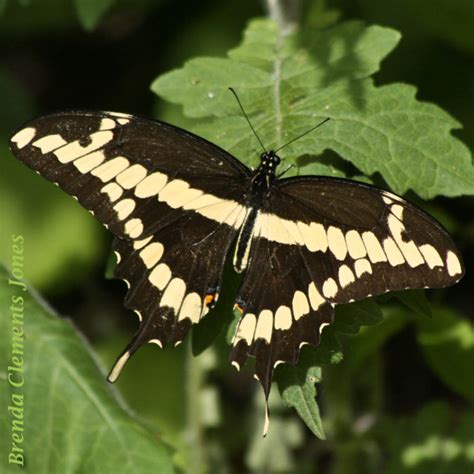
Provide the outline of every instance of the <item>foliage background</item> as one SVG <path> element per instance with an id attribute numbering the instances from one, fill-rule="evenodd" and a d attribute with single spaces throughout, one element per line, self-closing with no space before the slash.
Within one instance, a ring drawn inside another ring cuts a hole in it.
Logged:
<path id="1" fill-rule="evenodd" d="M 57 109 L 84 108 L 114 110 L 154 116 L 192 128 L 197 126 L 179 107 L 159 99 L 153 90 L 172 101 L 190 105 L 162 80 L 150 88 L 155 78 L 197 56 L 223 56 L 238 44 L 250 19 L 266 15 L 265 4 L 247 0 L 174 2 L 170 0 L 115 1 L 0 0 L 0 163 L 0 256 L 8 268 L 11 260 L 11 233 L 24 234 L 26 277 L 60 315 L 66 315 L 91 344 L 86 344 L 69 325 L 31 299 L 27 314 L 31 314 L 27 346 L 27 418 L 26 445 L 29 472 L 135 472 L 162 472 L 178 470 L 193 472 L 276 472 L 345 473 L 366 472 L 455 473 L 472 472 L 474 465 L 474 334 L 472 309 L 474 220 L 474 190 L 459 190 L 454 183 L 442 193 L 431 193 L 420 184 L 417 194 L 426 198 L 441 194 L 460 197 L 449 199 L 441 196 L 424 203 L 413 192 L 407 195 L 437 216 L 450 229 L 464 256 L 468 274 L 461 283 L 449 290 L 428 292 L 429 305 L 421 295 L 412 293 L 377 306 L 347 306 L 339 315 L 343 352 L 319 353 L 320 361 L 332 353 L 322 368 L 304 372 L 300 386 L 287 380 L 299 374 L 279 374 L 280 390 L 292 389 L 283 400 L 300 399 L 294 388 L 301 387 L 308 399 L 314 398 L 314 381 L 318 382 L 318 403 L 327 440 L 319 440 L 273 390 L 271 434 L 261 440 L 261 393 L 248 372 L 237 374 L 228 366 L 224 333 L 210 346 L 204 335 L 219 330 L 210 324 L 194 337 L 194 358 L 190 345 L 163 351 L 147 346 L 134 355 L 114 390 L 106 385 L 96 366 L 109 367 L 136 327 L 136 320 L 121 307 L 124 284 L 104 278 L 111 237 L 70 198 L 17 163 L 6 149 L 7 136 L 26 119 Z M 470 147 L 474 141 L 474 8 L 470 0 L 327 1 L 302 1 L 303 19 L 322 29 L 343 20 L 359 19 L 401 31 L 402 40 L 374 77 L 377 86 L 399 81 L 417 86 L 417 99 L 436 103 L 464 125 L 452 133 Z M 2 411 L 0 415 L 2 438 L 9 440 L 8 402 L 5 370 L 9 355 L 8 288 L 0 290 L 1 354 Z M 360 175 L 363 166 L 348 169 L 333 153 L 324 153 L 322 172 Z M 220 123 L 229 126 L 224 111 L 208 127 L 210 114 L 198 124 L 209 135 Z M 318 413 L 301 414 L 314 431 L 322 435 Z M 326 132 L 317 132 L 311 145 L 321 153 Z M 307 172 L 318 170 L 309 162 L 297 163 Z M 10 471 L 2 443 L 0 461 Z M 383 184 L 383 175 L 371 175 L 371 179 Z M 356 334 L 361 323 L 371 324 Z M 179 89 L 179 77 L 170 83 Z M 411 179 L 418 184 L 416 168 Z M 429 120 L 424 131 L 431 134 Z"/>

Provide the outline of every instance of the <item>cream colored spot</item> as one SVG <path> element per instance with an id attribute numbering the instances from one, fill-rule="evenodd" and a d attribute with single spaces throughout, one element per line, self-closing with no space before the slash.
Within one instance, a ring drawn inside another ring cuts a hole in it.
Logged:
<path id="1" fill-rule="evenodd" d="M 109 382 L 114 383 L 118 378 L 123 368 L 130 357 L 130 352 L 127 351 L 119 358 L 113 367 L 108 377 L 107 378 Z"/>
<path id="2" fill-rule="evenodd" d="M 438 252 L 432 245 L 428 244 L 424 244 L 419 247 L 419 249 L 423 255 L 426 262 L 431 269 L 438 266 L 443 267 L 443 262 Z"/>
<path id="3" fill-rule="evenodd" d="M 100 126 L 100 130 L 110 130 L 116 127 L 116 122 L 113 120 L 109 118 L 103 118 L 101 121 Z"/>
<path id="4" fill-rule="evenodd" d="M 185 281 L 178 277 L 172 279 L 166 288 L 164 292 L 160 302 L 160 306 L 164 307 L 165 306 L 172 308 L 175 314 L 178 314 L 183 299 L 185 294 L 186 288 Z"/>
<path id="5" fill-rule="evenodd" d="M 256 315 L 249 313 L 244 316 L 239 325 L 236 332 L 233 343 L 234 345 L 238 343 L 239 340 L 244 339 L 249 346 L 252 343 L 255 331 L 256 323 Z"/>
<path id="6" fill-rule="evenodd" d="M 158 200 L 164 202 L 174 209 L 181 207 L 185 204 L 203 194 L 202 191 L 196 189 L 190 188 L 189 184 L 181 179 L 176 179 L 171 181 L 160 191 L 158 196 Z"/>
<path id="7" fill-rule="evenodd" d="M 286 330 L 290 328 L 292 324 L 292 316 L 290 308 L 286 306 L 280 306 L 277 310 L 275 314 L 275 329 L 280 330 Z"/>
<path id="8" fill-rule="evenodd" d="M 166 175 L 162 173 L 158 172 L 154 172 L 148 176 L 136 186 L 135 191 L 135 195 L 140 198 L 147 198 L 158 194 L 161 190 L 166 184 L 168 180 Z"/>
<path id="9" fill-rule="evenodd" d="M 321 335 L 325 327 L 329 326 L 331 324 L 329 323 L 325 322 L 321 324 L 319 328 L 319 332 Z"/>
<path id="10" fill-rule="evenodd" d="M 116 263 L 119 264 L 121 260 L 121 255 L 116 251 L 114 251 L 114 252 L 116 259 Z"/>
<path id="11" fill-rule="evenodd" d="M 335 257 L 339 260 L 345 260 L 347 253 L 347 249 L 343 232 L 338 228 L 331 225 L 328 229 L 327 236 L 329 248 Z"/>
<path id="12" fill-rule="evenodd" d="M 140 240 L 135 241 L 133 244 L 134 249 L 136 249 L 137 250 L 142 248 L 148 244 L 153 238 L 153 236 L 150 236 L 150 237 Z"/>
<path id="13" fill-rule="evenodd" d="M 134 311 L 134 312 L 137 316 L 140 322 L 144 319 L 143 318 L 140 312 L 141 311 L 135 310 Z"/>
<path id="14" fill-rule="evenodd" d="M 103 112 L 105 113 L 112 116 L 117 117 L 128 119 L 132 119 L 134 117 L 131 115 L 126 113 L 118 112 L 113 112 L 109 111 L 107 112 Z"/>
<path id="15" fill-rule="evenodd" d="M 92 170 L 91 174 L 97 177 L 103 182 L 108 182 L 122 171 L 129 166 L 129 162 L 126 158 L 122 157 L 117 157 L 106 162 L 93 170 Z"/>
<path id="16" fill-rule="evenodd" d="M 114 206 L 114 210 L 116 211 L 119 219 L 122 220 L 126 219 L 133 211 L 135 209 L 136 205 L 135 201 L 132 199 L 128 198 L 120 201 Z"/>
<path id="17" fill-rule="evenodd" d="M 225 222 L 234 211 L 239 205 L 237 202 L 230 200 L 218 200 L 220 201 L 205 207 L 200 207 L 197 211 L 200 215 L 218 222 L 221 223 Z M 196 201 L 200 199 L 198 198 Z"/>
<path id="18" fill-rule="evenodd" d="M 256 340 L 260 338 L 266 340 L 269 344 L 272 336 L 273 320 L 273 315 L 271 311 L 266 309 L 261 311 L 258 318 L 254 338 Z"/>
<path id="19" fill-rule="evenodd" d="M 364 273 L 366 273 L 372 274 L 372 267 L 370 263 L 367 259 L 360 259 L 355 262 L 355 269 L 356 275 L 359 279 Z"/>
<path id="20" fill-rule="evenodd" d="M 212 195 L 208 194 L 202 194 L 194 200 L 190 202 L 183 205 L 183 209 L 188 210 L 198 210 L 202 208 L 206 208 L 206 207 L 221 203 L 222 199 Z"/>
<path id="21" fill-rule="evenodd" d="M 367 252 L 365 246 L 359 233 L 354 230 L 350 230 L 346 235 L 346 241 L 349 254 L 353 259 L 361 258 L 366 256 Z"/>
<path id="22" fill-rule="evenodd" d="M 151 272 L 148 278 L 151 283 L 160 290 L 163 290 L 166 286 L 171 278 L 171 271 L 169 267 L 165 264 L 161 263 L 154 268 Z"/>
<path id="23" fill-rule="evenodd" d="M 402 264 L 406 261 L 403 256 L 395 242 L 390 236 L 384 240 L 383 244 L 385 252 L 389 261 L 390 265 L 395 266 Z"/>
<path id="24" fill-rule="evenodd" d="M 65 163 L 72 161 L 84 155 L 92 152 L 102 147 L 108 143 L 113 139 L 113 132 L 109 131 L 100 131 L 90 135 L 88 138 L 90 139 L 90 143 L 84 147 L 80 145 L 80 141 L 77 140 L 66 145 L 54 151 L 54 153 L 60 162 Z"/>
<path id="25" fill-rule="evenodd" d="M 161 243 L 157 242 L 153 242 L 148 245 L 140 251 L 139 255 L 145 265 L 148 269 L 154 267 L 161 258 L 164 252 L 164 247 Z"/>
<path id="26" fill-rule="evenodd" d="M 292 303 L 292 307 L 295 320 L 299 320 L 303 316 L 309 313 L 310 309 L 308 300 L 304 292 L 298 290 L 294 294 Z"/>
<path id="27" fill-rule="evenodd" d="M 290 236 L 290 239 L 295 243 L 299 245 L 305 245 L 305 243 L 302 234 L 300 230 L 299 223 L 290 220 L 282 219 L 281 220 L 282 224 L 284 225 L 287 231 Z"/>
<path id="28" fill-rule="evenodd" d="M 157 345 L 161 348 L 163 348 L 162 342 L 158 339 L 151 339 L 147 342 L 150 343 Z"/>
<path id="29" fill-rule="evenodd" d="M 231 361 L 231 365 L 235 367 L 237 371 L 240 371 L 240 366 L 237 361 Z"/>
<path id="30" fill-rule="evenodd" d="M 405 242 L 402 237 L 402 233 L 405 229 L 402 223 L 393 215 L 389 215 L 388 220 L 388 225 L 395 241 L 402 252 L 406 260 L 410 267 L 414 268 L 424 263 L 424 260 L 420 252 L 415 244 L 412 240 Z"/>
<path id="31" fill-rule="evenodd" d="M 191 320 L 192 323 L 198 323 L 200 318 L 202 308 L 202 304 L 201 299 L 198 293 L 194 292 L 186 295 L 183 301 L 179 315 L 178 320 L 182 320 L 187 318 Z"/>
<path id="32" fill-rule="evenodd" d="M 259 235 L 267 240 L 285 244 L 294 244 L 295 242 L 288 229 L 284 224 L 284 220 L 274 214 L 268 214 L 266 213 L 259 216 L 256 222 L 256 229 L 258 229 Z"/>
<path id="33" fill-rule="evenodd" d="M 87 173 L 99 165 L 105 160 L 105 154 L 101 151 L 97 151 L 89 154 L 74 161 L 74 166 L 82 173 Z"/>
<path id="34" fill-rule="evenodd" d="M 326 301 L 319 292 L 317 288 L 316 287 L 314 282 L 309 283 L 308 292 L 309 299 L 311 306 L 314 311 L 318 310 L 321 305 Z"/>
<path id="35" fill-rule="evenodd" d="M 327 238 L 324 226 L 319 223 L 311 222 L 309 225 L 298 221 L 298 226 L 303 237 L 304 243 L 308 249 L 312 252 L 319 251 L 326 252 L 328 245 Z"/>
<path id="36" fill-rule="evenodd" d="M 373 232 L 368 231 L 363 233 L 362 236 L 369 258 L 372 263 L 383 262 L 387 261 L 387 258 L 379 241 Z"/>
<path id="37" fill-rule="evenodd" d="M 124 118 L 120 118 L 116 121 L 118 121 L 120 125 L 125 125 L 129 123 L 131 121 L 128 119 Z"/>
<path id="38" fill-rule="evenodd" d="M 239 204 L 236 207 L 229 215 L 224 222 L 228 225 L 237 229 L 241 227 L 244 221 L 247 212 L 247 208 Z"/>
<path id="39" fill-rule="evenodd" d="M 344 288 L 355 281 L 355 278 L 353 273 L 350 268 L 346 265 L 342 265 L 339 269 L 338 274 L 339 282 L 341 287 Z"/>
<path id="40" fill-rule="evenodd" d="M 25 148 L 24 147 L 29 144 L 36 134 L 36 129 L 32 127 L 28 127 L 21 130 L 12 137 L 11 141 L 15 143 L 19 149 Z"/>
<path id="41" fill-rule="evenodd" d="M 147 174 L 146 168 L 139 164 L 135 164 L 130 167 L 116 176 L 116 182 L 126 189 L 130 189 L 136 186 L 139 182 L 143 180 Z"/>
<path id="42" fill-rule="evenodd" d="M 58 134 L 51 134 L 53 135 L 48 135 L 44 137 L 33 142 L 32 145 L 40 149 L 43 154 L 45 154 L 57 149 L 67 144 L 67 142 Z"/>
<path id="43" fill-rule="evenodd" d="M 391 198 L 384 194 L 382 197 L 383 201 L 387 204 L 390 205 L 394 202 Z"/>
<path id="44" fill-rule="evenodd" d="M 123 189 L 118 185 L 115 183 L 110 183 L 101 188 L 101 192 L 107 194 L 111 202 L 115 202 L 116 200 L 120 198 L 123 193 Z"/>
<path id="45" fill-rule="evenodd" d="M 333 278 L 329 278 L 324 282 L 323 286 L 322 291 L 323 289 L 323 295 L 327 298 L 334 298 L 338 292 L 338 288 L 336 283 L 334 279 Z"/>
<path id="46" fill-rule="evenodd" d="M 404 209 L 401 205 L 397 204 L 398 205 L 392 205 L 390 209 L 391 213 L 394 214 L 401 222 L 403 219 L 403 213 Z"/>
<path id="47" fill-rule="evenodd" d="M 143 232 L 144 227 L 143 226 L 143 222 L 138 218 L 133 218 L 126 222 L 124 232 L 132 238 L 136 238 L 140 236 Z"/>
<path id="48" fill-rule="evenodd" d="M 456 255 L 453 251 L 449 250 L 447 254 L 446 265 L 447 263 L 447 269 L 450 276 L 454 276 L 462 273 L 462 270 L 460 262 L 457 256 Z"/>

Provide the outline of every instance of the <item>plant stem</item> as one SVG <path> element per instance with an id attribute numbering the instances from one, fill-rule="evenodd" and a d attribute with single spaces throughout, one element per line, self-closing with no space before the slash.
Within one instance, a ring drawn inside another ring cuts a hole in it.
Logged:
<path id="1" fill-rule="evenodd" d="M 297 26 L 299 15 L 300 0 L 266 0 L 265 2 L 269 17 L 277 22 L 284 35 L 293 30 Z"/>

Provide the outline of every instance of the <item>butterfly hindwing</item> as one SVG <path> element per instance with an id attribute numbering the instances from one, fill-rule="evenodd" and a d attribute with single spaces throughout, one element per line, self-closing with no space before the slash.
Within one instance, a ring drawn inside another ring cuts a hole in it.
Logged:
<path id="1" fill-rule="evenodd" d="M 138 313 L 140 325 L 136 334 L 118 361 L 128 357 L 145 343 L 154 343 L 162 347 L 168 344 L 174 346 L 180 343 L 193 324 L 198 323 L 215 303 L 219 296 L 225 259 L 236 232 L 232 227 L 207 220 L 195 213 L 179 218 L 173 225 L 163 228 L 154 235 L 140 241 L 131 242 L 127 240 L 116 238 L 114 242 L 114 250 L 117 254 L 118 264 L 115 271 L 116 276 L 126 281 L 128 290 L 124 305 Z M 118 375 L 119 369 L 114 373 L 113 380 Z"/>
<path id="2" fill-rule="evenodd" d="M 244 363 L 247 355 L 256 356 L 256 374 L 268 395 L 273 368 L 281 361 L 295 363 L 302 343 L 317 344 L 324 325 L 332 322 L 334 305 L 356 301 L 392 290 L 411 288 L 440 287 L 452 285 L 462 277 L 464 271 L 461 260 L 453 243 L 446 231 L 426 213 L 398 196 L 374 187 L 347 180 L 318 177 L 302 177 L 283 180 L 276 184 L 256 219 L 248 267 L 237 300 L 237 305 L 243 313 L 235 334 L 231 359 L 239 367 Z"/>

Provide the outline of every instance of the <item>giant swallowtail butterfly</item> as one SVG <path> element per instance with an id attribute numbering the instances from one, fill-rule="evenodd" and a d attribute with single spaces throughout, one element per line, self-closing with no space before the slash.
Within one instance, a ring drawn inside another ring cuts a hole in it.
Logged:
<path id="1" fill-rule="evenodd" d="M 115 235 L 113 246 L 119 261 L 114 274 L 128 284 L 125 306 L 135 311 L 140 321 L 138 331 L 117 361 L 108 378 L 115 381 L 127 360 L 141 345 L 152 342 L 160 346 L 179 344 L 192 326 L 201 320 L 218 299 L 226 256 L 231 252 L 235 271 L 245 273 L 234 305 L 241 313 L 233 341 L 230 360 L 238 370 L 250 355 L 256 358 L 255 373 L 268 398 L 274 367 L 281 362 L 296 363 L 302 344 L 319 344 L 322 330 L 334 320 L 334 305 L 352 302 L 392 290 L 450 286 L 461 278 L 464 270 L 460 255 L 444 228 L 421 209 L 393 193 L 354 181 L 318 176 L 304 176 L 279 179 L 276 173 L 281 158 L 273 151 L 262 153 L 260 166 L 254 171 L 217 146 L 188 132 L 165 123 L 113 112 L 65 112 L 42 117 L 28 123 L 11 137 L 11 150 L 25 164 L 72 195 Z"/>

